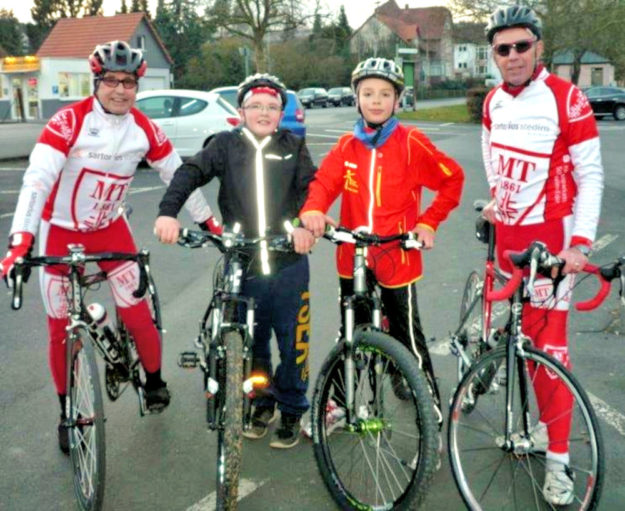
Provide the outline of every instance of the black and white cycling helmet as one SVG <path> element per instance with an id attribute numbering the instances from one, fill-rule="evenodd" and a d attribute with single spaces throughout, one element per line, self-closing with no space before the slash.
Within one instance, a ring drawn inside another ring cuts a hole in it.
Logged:
<path id="1" fill-rule="evenodd" d="M 258 73 L 247 77 L 243 82 L 238 85 L 237 100 L 238 107 L 241 107 L 248 92 L 253 89 L 257 89 L 268 88 L 274 90 L 280 97 L 283 111 L 287 102 L 286 87 L 277 77 L 266 73 Z"/>
<path id="2" fill-rule="evenodd" d="M 404 91 L 404 75 L 402 70 L 394 61 L 383 58 L 369 58 L 358 63 L 351 75 L 351 85 L 354 92 L 357 93 L 357 88 L 358 84 L 362 79 L 371 77 L 384 79 L 390 82 L 396 89 L 398 96 Z"/>
<path id="3" fill-rule="evenodd" d="M 96 46 L 93 52 L 89 57 L 89 64 L 92 72 L 97 76 L 101 76 L 107 71 L 125 72 L 134 74 L 138 77 L 142 77 L 145 73 L 147 68 L 147 64 L 143 57 L 142 51 L 138 49 L 133 49 L 124 41 L 117 40 Z"/>
<path id="4" fill-rule="evenodd" d="M 508 28 L 519 27 L 528 28 L 540 41 L 542 34 L 542 23 L 534 11 L 528 7 L 515 5 L 507 7 L 500 7 L 491 15 L 485 30 L 488 41 L 491 45 L 495 35 L 498 31 Z"/>

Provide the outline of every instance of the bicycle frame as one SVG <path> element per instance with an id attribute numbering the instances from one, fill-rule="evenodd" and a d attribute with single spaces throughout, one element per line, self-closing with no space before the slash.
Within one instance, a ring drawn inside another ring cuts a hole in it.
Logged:
<path id="1" fill-rule="evenodd" d="M 488 230 L 489 228 L 488 246 L 485 264 L 484 278 L 481 285 L 464 315 L 461 319 L 458 327 L 455 332 L 451 335 L 451 350 L 454 355 L 461 358 L 466 367 L 471 366 L 471 359 L 467 354 L 460 340 L 460 334 L 467 325 L 467 322 L 471 315 L 475 307 L 483 304 L 482 317 L 482 323 L 480 326 L 482 344 L 487 345 L 491 334 L 491 323 L 493 311 L 493 302 L 486 300 L 482 301 L 485 291 L 493 288 L 495 283 L 505 284 L 507 280 L 505 276 L 495 265 L 495 234 L 493 225 L 489 223 Z M 463 375 L 458 374 L 458 380 Z"/>
<path id="2" fill-rule="evenodd" d="M 252 370 L 252 354 L 254 323 L 254 298 L 242 296 L 242 286 L 245 275 L 246 256 L 241 253 L 241 249 L 269 242 L 268 249 L 275 251 L 292 251 L 284 245 L 286 236 L 277 236 L 273 238 L 244 238 L 236 230 L 220 236 L 205 232 L 182 230 L 180 244 L 193 248 L 199 248 L 210 242 L 224 255 L 224 268 L 218 276 L 219 283 L 214 288 L 212 297 L 199 325 L 199 334 L 194 345 L 202 351 L 203 357 L 198 357 L 196 352 L 182 352 L 179 357 L 178 365 L 184 368 L 200 367 L 205 375 L 205 388 L 208 399 L 207 414 L 207 422 L 211 430 L 219 430 L 222 426 L 222 421 L 218 414 L 218 403 L 214 398 L 223 394 L 225 390 L 221 387 L 225 382 L 218 382 L 218 361 L 227 357 L 223 343 L 224 333 L 235 330 L 242 336 L 243 362 L 243 429 L 249 428 L 251 413 L 251 404 L 255 388 L 259 386 L 251 376 Z M 245 323 L 237 319 L 245 314 Z"/>
<path id="3" fill-rule="evenodd" d="M 357 301 L 365 301 L 370 305 L 371 315 L 371 325 L 374 329 L 381 330 L 382 318 L 381 302 L 378 296 L 370 290 L 367 281 L 366 250 L 368 246 L 387 242 L 400 240 L 406 244 L 405 248 L 420 248 L 420 244 L 411 233 L 388 236 L 373 236 L 342 228 L 325 233 L 326 238 L 335 243 L 349 242 L 354 244 L 353 280 L 353 293 L 343 298 L 344 309 L 343 314 L 344 321 L 345 357 L 344 363 L 345 377 L 345 399 L 347 424 L 352 425 L 355 416 L 354 403 L 354 391 L 356 370 L 353 355 L 354 336 L 356 331 L 356 319 L 355 309 Z"/>
<path id="4" fill-rule="evenodd" d="M 143 250 L 136 254 L 120 253 L 85 254 L 84 246 L 71 243 L 68 247 L 69 254 L 65 256 L 49 256 L 33 257 L 16 264 L 16 276 L 12 304 L 13 309 L 21 308 L 23 279 L 23 266 L 65 265 L 69 270 L 65 278 L 69 281 L 67 287 L 68 295 L 68 324 L 66 328 L 70 341 L 66 345 L 66 360 L 70 361 L 73 351 L 73 344 L 78 332 L 82 328 L 108 367 L 122 376 L 121 382 L 130 380 L 140 399 L 140 415 L 151 413 L 146 409 L 142 386 L 138 371 L 139 358 L 127 359 L 127 344 L 131 341 L 128 333 L 118 317 L 116 328 L 118 335 L 118 343 L 111 343 L 104 331 L 103 327 L 92 319 L 84 302 L 83 290 L 106 280 L 106 273 L 102 271 L 85 275 L 84 270 L 87 263 L 102 260 L 134 260 L 139 264 L 140 272 L 139 290 L 135 291 L 135 297 L 143 296 L 147 290 L 151 297 L 157 294 L 151 277 L 148 251 Z M 158 331 L 162 331 L 160 320 L 160 311 L 157 306 L 154 312 Z M 66 384 L 69 386 L 71 376 L 68 371 Z"/>

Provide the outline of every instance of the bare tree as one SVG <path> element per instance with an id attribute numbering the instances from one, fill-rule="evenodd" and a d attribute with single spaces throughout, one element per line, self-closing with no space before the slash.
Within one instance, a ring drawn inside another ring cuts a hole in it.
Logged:
<path id="1" fill-rule="evenodd" d="M 221 27 L 231 34 L 249 40 L 254 50 L 255 65 L 257 72 L 265 72 L 268 66 L 266 55 L 265 40 L 269 33 L 290 30 L 302 25 L 319 11 L 319 0 L 315 0 L 315 8 L 312 13 L 306 12 L 302 2 L 291 0 L 213 0 L 206 11 L 217 27 Z"/>

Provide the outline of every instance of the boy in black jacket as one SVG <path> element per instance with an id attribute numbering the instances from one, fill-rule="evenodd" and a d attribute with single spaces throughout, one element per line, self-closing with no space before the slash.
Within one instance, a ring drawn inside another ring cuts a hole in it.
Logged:
<path id="1" fill-rule="evenodd" d="M 296 217 L 307 196 L 308 184 L 313 178 L 315 169 L 303 139 L 285 130 L 277 129 L 287 100 L 285 86 L 276 78 L 266 74 L 257 74 L 247 78 L 239 87 L 237 98 L 243 126 L 232 131 L 219 133 L 207 146 L 177 170 L 159 206 L 159 212 L 154 231 L 163 243 L 177 242 L 180 225 L 176 217 L 187 197 L 216 176 L 221 182 L 218 201 L 224 224 L 230 226 L 238 221 L 244 234 L 251 237 L 283 233 L 283 222 Z M 281 413 L 281 423 L 270 443 L 274 448 L 291 448 L 299 442 L 300 418 L 309 406 L 306 394 L 308 383 L 308 344 L 310 328 L 308 252 L 314 243 L 312 233 L 297 227 L 293 233 L 296 254 L 269 253 L 261 248 L 260 255 L 249 268 L 244 283 L 243 293 L 254 298 L 256 306 L 256 323 L 254 331 L 254 369 L 266 371 L 272 382 L 267 395 L 256 398 L 251 430 L 243 432 L 246 437 L 256 439 L 264 437 L 276 416 L 276 404 Z M 280 352 L 280 363 L 273 374 L 271 362 L 270 342 L 272 328 L 275 332 Z"/>

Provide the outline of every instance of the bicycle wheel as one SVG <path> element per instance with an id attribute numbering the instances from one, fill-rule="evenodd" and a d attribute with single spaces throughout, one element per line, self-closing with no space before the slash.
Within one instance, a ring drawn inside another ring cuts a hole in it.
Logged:
<path id="1" fill-rule="evenodd" d="M 505 446 L 506 383 L 496 392 L 488 391 L 480 393 L 470 412 L 465 412 L 462 404 L 465 396 L 475 388 L 489 389 L 486 373 L 492 379 L 498 367 L 506 367 L 506 353 L 503 347 L 481 357 L 469 370 L 456 390 L 451 406 L 448 434 L 449 459 L 457 486 L 466 505 L 472 510 L 507 509 L 554 509 L 543 498 L 542 491 L 545 472 L 547 448 L 557 446 L 559 442 L 552 437 L 562 436 L 561 428 L 570 418 L 570 434 L 568 438 L 569 467 L 574 476 L 574 501 L 565 509 L 594 509 L 599 499 L 603 478 L 603 447 L 598 423 L 586 394 L 578 382 L 557 360 L 529 346 L 517 351 L 511 408 L 513 415 L 511 446 Z M 546 393 L 541 393 L 543 415 L 539 411 L 533 385 L 540 374 L 558 382 Z M 550 405 L 557 398 L 561 404 L 564 392 L 565 399 L 572 398 L 572 406 L 550 418 Z M 546 425 L 546 429 L 536 427 L 540 417 Z M 561 442 L 566 442 L 566 432 Z"/>
<path id="2" fill-rule="evenodd" d="M 242 376 L 243 372 L 242 341 L 240 333 L 235 331 L 229 331 L 224 334 L 224 345 L 226 349 L 226 366 L 224 387 L 219 390 L 225 393 L 224 402 L 224 408 L 221 415 L 222 421 L 218 434 L 217 479 L 217 510 L 233 510 L 237 508 L 238 486 L 241 461 L 242 441 L 242 407 L 243 403 Z"/>
<path id="3" fill-rule="evenodd" d="M 325 360 L 316 382 L 311 414 L 314 453 L 319 470 L 326 486 L 334 499 L 342 509 L 409 509 L 421 502 L 426 493 L 437 462 L 438 431 L 434 416 L 433 403 L 425 378 L 419 370 L 414 356 L 398 341 L 382 332 L 358 330 L 352 348 L 354 364 L 354 404 L 346 419 L 346 382 L 344 364 L 347 347 L 344 340 L 338 343 Z M 398 399 L 392 388 L 392 369 L 399 371 L 411 389 L 411 397 L 405 401 Z M 326 420 L 326 409 L 334 409 L 335 418 L 337 407 L 343 409 L 342 420 L 331 424 Z"/>
<path id="4" fill-rule="evenodd" d="M 67 414 L 69 425 L 70 458 L 72 463 L 74 488 L 80 509 L 89 510 L 97 510 L 101 508 L 103 500 L 105 479 L 105 441 L 103 405 L 99 378 L 95 355 L 88 334 L 81 330 L 76 330 L 68 341 L 72 348 L 71 361 L 68 368 L 70 372 L 69 377 Z"/>

